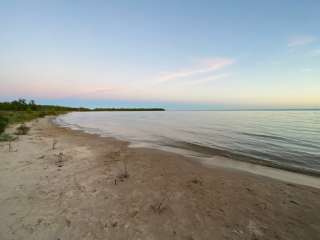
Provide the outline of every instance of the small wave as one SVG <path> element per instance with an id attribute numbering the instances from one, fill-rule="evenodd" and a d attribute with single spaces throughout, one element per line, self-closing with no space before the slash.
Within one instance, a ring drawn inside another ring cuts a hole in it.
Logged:
<path id="1" fill-rule="evenodd" d="M 277 140 L 287 143 L 301 146 L 313 148 L 317 148 L 319 146 L 316 146 L 316 145 L 306 141 L 306 139 L 304 142 L 297 140 L 291 139 L 284 137 L 272 135 L 262 134 L 258 134 L 243 132 L 237 132 L 240 134 L 248 136 L 256 137 L 260 138 L 264 138 L 268 139 Z"/>
<path id="2" fill-rule="evenodd" d="M 224 149 L 205 146 L 198 144 L 187 142 L 182 141 L 178 141 L 174 143 L 168 143 L 167 146 L 170 147 L 175 147 L 184 149 L 189 150 L 203 154 L 207 156 L 220 156 L 240 161 L 252 163 L 261 165 L 280 169 L 309 175 L 314 176 L 320 176 L 320 171 L 318 170 L 305 167 L 298 166 L 279 163 L 278 161 L 273 161 L 265 159 L 260 159 L 246 154 L 234 152 Z"/>
<path id="3" fill-rule="evenodd" d="M 238 132 L 243 135 L 256 137 L 267 138 L 277 140 L 287 141 L 287 139 L 283 137 L 271 135 L 261 134 L 248 133 L 244 132 Z"/>

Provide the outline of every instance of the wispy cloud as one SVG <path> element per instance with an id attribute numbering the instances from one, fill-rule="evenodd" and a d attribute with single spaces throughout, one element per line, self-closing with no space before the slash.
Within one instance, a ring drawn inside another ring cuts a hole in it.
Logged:
<path id="1" fill-rule="evenodd" d="M 293 47 L 302 46 L 310 44 L 316 41 L 317 40 L 314 36 L 306 35 L 302 35 L 300 36 L 295 36 L 290 38 L 288 42 L 288 47 L 292 48 Z"/>
<path id="2" fill-rule="evenodd" d="M 211 59 L 206 59 L 201 61 L 201 63 L 196 66 L 190 67 L 191 68 L 176 71 L 167 73 L 162 73 L 160 76 L 160 81 L 166 81 L 178 79 L 182 78 L 186 78 L 195 77 L 204 74 L 217 71 L 233 64 L 234 64 L 235 60 L 234 59 L 226 58 L 215 58 Z"/>

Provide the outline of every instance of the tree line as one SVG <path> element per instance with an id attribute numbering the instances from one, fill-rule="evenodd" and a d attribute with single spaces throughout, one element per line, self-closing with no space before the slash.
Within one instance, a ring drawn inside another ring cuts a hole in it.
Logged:
<path id="1" fill-rule="evenodd" d="M 34 100 L 27 101 L 27 100 L 22 98 L 20 99 L 9 102 L 0 102 L 0 111 L 53 111 L 57 112 L 78 111 L 163 111 L 166 109 L 160 108 L 108 108 L 96 108 L 92 109 L 83 107 L 74 108 L 76 107 L 71 107 L 52 105 L 42 105 L 36 104 Z"/>
<path id="2" fill-rule="evenodd" d="M 19 99 L 9 102 L 0 102 L 0 111 L 82 111 L 87 111 L 90 109 L 84 108 L 75 108 L 62 106 L 50 105 L 40 105 L 36 104 L 34 100 L 27 101 L 26 99 Z"/>

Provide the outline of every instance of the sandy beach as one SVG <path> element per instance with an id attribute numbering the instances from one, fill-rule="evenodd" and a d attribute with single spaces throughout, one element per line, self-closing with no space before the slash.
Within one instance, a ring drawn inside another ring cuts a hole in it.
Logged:
<path id="1" fill-rule="evenodd" d="M 12 142 L 10 152 L 8 143 L 0 142 L 0 240 L 11 240 L 48 239 L 52 240 L 93 239 L 183 239 L 188 240 L 211 239 L 320 239 L 320 188 L 295 184 L 259 175 L 221 166 L 207 167 L 183 156 L 158 150 L 139 148 L 128 148 L 128 143 L 55 126 L 51 122 L 49 117 L 27 123 L 31 128 L 29 133 Z M 8 131 L 14 131 L 13 126 Z"/>

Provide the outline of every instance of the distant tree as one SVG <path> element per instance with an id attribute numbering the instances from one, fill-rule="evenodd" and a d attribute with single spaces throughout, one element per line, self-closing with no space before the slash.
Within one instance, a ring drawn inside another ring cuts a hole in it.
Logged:
<path id="1" fill-rule="evenodd" d="M 11 102 L 11 110 L 15 110 L 20 111 L 26 110 L 28 107 L 28 105 L 25 99 L 22 98 Z"/>
<path id="2" fill-rule="evenodd" d="M 19 101 L 18 102 L 22 105 L 26 105 L 26 99 L 21 98 L 17 100 Z"/>
<path id="3" fill-rule="evenodd" d="M 34 111 L 37 110 L 37 106 L 34 100 L 30 100 L 29 103 L 29 105 L 30 109 Z"/>

